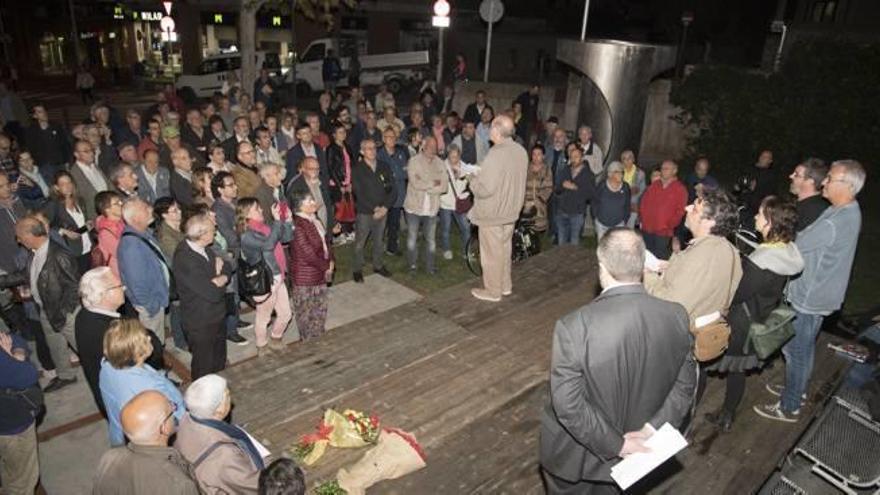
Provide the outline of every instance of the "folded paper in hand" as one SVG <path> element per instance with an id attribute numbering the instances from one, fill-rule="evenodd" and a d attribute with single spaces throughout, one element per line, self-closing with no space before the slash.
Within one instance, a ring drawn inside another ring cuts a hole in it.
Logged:
<path id="1" fill-rule="evenodd" d="M 687 442 L 680 432 L 667 423 L 666 423 L 649 438 L 643 444 L 652 451 L 645 453 L 635 453 L 628 456 L 621 462 L 611 468 L 611 478 L 619 485 L 621 489 L 625 490 L 687 446 Z"/>
<path id="2" fill-rule="evenodd" d="M 721 315 L 719 311 L 715 311 L 715 312 L 695 318 L 694 323 L 695 328 L 700 328 L 716 321 L 720 319 Z"/>

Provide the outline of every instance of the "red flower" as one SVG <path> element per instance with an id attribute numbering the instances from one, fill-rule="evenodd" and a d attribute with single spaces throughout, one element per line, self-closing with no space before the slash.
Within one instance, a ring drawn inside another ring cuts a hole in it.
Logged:
<path id="1" fill-rule="evenodd" d="M 330 425 L 323 422 L 322 420 L 317 427 L 316 432 L 311 434 L 305 435 L 301 439 L 301 444 L 309 445 L 314 443 L 320 440 L 329 440 L 329 436 L 334 428 Z"/>
<path id="2" fill-rule="evenodd" d="M 372 428 L 377 428 L 379 424 L 379 419 L 377 415 L 373 414 L 371 414 L 369 420 L 370 418 L 370 423 Z"/>

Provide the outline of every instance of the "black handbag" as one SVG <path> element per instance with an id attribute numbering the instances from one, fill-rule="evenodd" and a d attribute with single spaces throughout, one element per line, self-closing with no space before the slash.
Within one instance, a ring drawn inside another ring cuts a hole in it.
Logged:
<path id="1" fill-rule="evenodd" d="M 255 300 L 266 296 L 271 292 L 273 277 L 271 270 L 261 255 L 259 259 L 255 264 L 249 264 L 242 254 L 238 260 L 238 284 L 239 294 L 244 301 L 253 306 L 257 305 Z"/>

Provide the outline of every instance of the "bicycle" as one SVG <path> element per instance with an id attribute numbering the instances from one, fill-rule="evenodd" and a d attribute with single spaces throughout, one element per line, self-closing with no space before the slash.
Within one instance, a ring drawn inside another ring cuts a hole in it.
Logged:
<path id="1" fill-rule="evenodd" d="M 515 263 L 522 261 L 539 253 L 541 249 L 540 242 L 540 234 L 534 230 L 534 221 L 526 218 L 521 218 L 516 222 L 513 234 L 511 259 Z M 465 247 L 465 259 L 468 269 L 476 276 L 482 276 L 479 248 L 478 230 L 475 225 L 472 229 L 472 234 Z"/>

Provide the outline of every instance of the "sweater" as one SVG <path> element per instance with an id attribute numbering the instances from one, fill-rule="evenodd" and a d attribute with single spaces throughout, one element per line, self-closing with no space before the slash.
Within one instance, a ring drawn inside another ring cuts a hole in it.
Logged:
<path id="1" fill-rule="evenodd" d="M 612 227 L 622 223 L 626 223 L 630 215 L 630 190 L 629 185 L 623 182 L 619 191 L 612 191 L 605 180 L 596 185 L 593 199 L 592 208 L 593 216 L 598 222 L 607 227 Z"/>
<path id="2" fill-rule="evenodd" d="M 0 349 L 0 389 L 24 390 L 38 384 L 38 372 L 32 363 L 27 359 L 20 361 Z M 10 397 L 5 394 L 0 394 L 0 436 L 17 434 L 27 429 L 35 420 L 34 416 L 22 399 Z M 12 349 L 24 349 L 27 354 L 28 344 L 20 337 L 12 334 Z"/>
<path id="3" fill-rule="evenodd" d="M 572 178 L 572 167 L 568 166 L 564 167 L 560 172 L 555 191 L 557 199 L 557 207 L 560 212 L 571 215 L 582 215 L 586 213 L 587 203 L 592 200 L 594 194 L 595 184 L 595 178 L 590 168 L 586 165 L 582 165 L 576 177 Z M 578 188 L 575 190 L 567 189 L 561 186 L 567 180 L 573 181 Z"/>
<path id="4" fill-rule="evenodd" d="M 672 237 L 675 228 L 680 224 L 685 212 L 687 197 L 686 187 L 679 180 L 674 180 L 664 187 L 661 179 L 650 184 L 642 198 L 639 212 L 641 220 L 641 230 L 646 233 L 667 237 Z"/>

